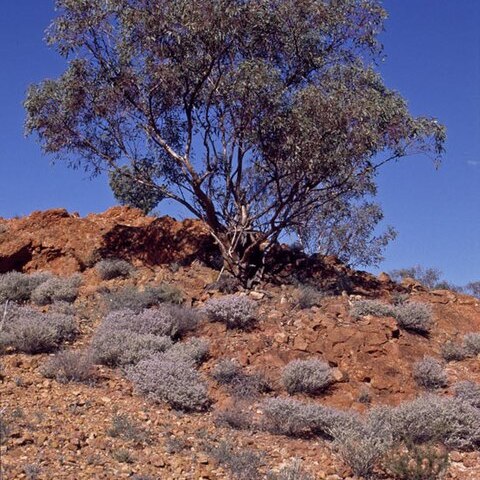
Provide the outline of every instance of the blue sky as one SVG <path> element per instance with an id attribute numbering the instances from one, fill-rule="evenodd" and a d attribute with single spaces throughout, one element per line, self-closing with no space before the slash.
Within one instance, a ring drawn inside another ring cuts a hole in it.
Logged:
<path id="1" fill-rule="evenodd" d="M 437 172 L 428 158 L 413 157 L 386 167 L 379 176 L 379 200 L 384 207 L 386 222 L 395 226 L 399 232 L 398 239 L 387 248 L 385 262 L 374 272 L 418 264 L 440 268 L 448 280 L 460 284 L 480 278 L 480 29 L 480 2 L 473 0 L 387 0 L 383 3 L 390 15 L 382 39 L 385 46 L 386 61 L 380 66 L 387 85 L 401 92 L 408 102 L 413 113 L 434 115 L 448 127 L 447 153 L 441 168 Z M 61 164 L 52 166 L 49 159 L 43 156 L 33 138 L 25 139 L 23 135 L 24 112 L 22 104 L 27 86 L 48 77 L 54 78 L 63 72 L 63 60 L 43 42 L 44 31 L 54 14 L 54 0 L 17 0 L 2 2 L 2 14 L 0 18 L 0 52 L 2 64 L 0 71 L 0 90 L 2 94 L 0 121 L 0 216 L 7 217 L 27 214 L 35 210 L 59 207 L 84 214 L 102 211 L 115 204 L 104 178 L 90 180 L 80 171 L 71 171 Z"/>

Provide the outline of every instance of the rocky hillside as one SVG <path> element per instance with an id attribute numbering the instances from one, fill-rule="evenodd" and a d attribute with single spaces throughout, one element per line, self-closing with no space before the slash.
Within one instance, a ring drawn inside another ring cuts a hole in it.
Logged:
<path id="1" fill-rule="evenodd" d="M 2 479 L 250 479 L 330 479 L 379 478 L 384 479 L 443 478 L 439 476 L 412 477 L 412 466 L 420 451 L 420 470 L 425 473 L 427 456 L 450 479 L 480 479 L 480 333 L 480 300 L 445 290 L 429 291 L 411 279 L 397 286 L 384 273 L 378 277 L 348 269 L 333 258 L 310 259 L 279 246 L 277 272 L 255 290 L 248 293 L 228 278 L 218 279 L 216 248 L 199 221 L 144 217 L 138 210 L 116 207 L 102 214 L 80 217 L 62 210 L 36 212 L 26 218 L 0 220 L 0 340 L 2 370 L 0 388 Z M 57 338 L 48 330 L 48 345 L 39 343 L 46 330 L 37 330 L 42 323 L 54 325 Z M 72 335 L 65 335 L 66 321 L 74 323 Z"/>

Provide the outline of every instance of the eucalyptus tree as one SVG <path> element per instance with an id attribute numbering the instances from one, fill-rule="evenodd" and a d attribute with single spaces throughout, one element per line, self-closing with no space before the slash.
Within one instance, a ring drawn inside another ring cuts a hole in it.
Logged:
<path id="1" fill-rule="evenodd" d="M 386 15 L 379 0 L 57 0 L 58 15 L 48 31 L 47 40 L 69 63 L 62 76 L 30 87 L 25 103 L 27 133 L 36 133 L 44 151 L 94 174 L 123 171 L 138 183 L 158 191 L 159 198 L 173 199 L 207 224 L 221 251 L 226 268 L 246 282 L 261 270 L 263 258 L 285 232 L 321 233 L 314 222 L 337 210 L 335 205 L 354 205 L 375 192 L 375 176 L 380 166 L 410 154 L 423 153 L 438 158 L 443 150 L 445 131 L 433 118 L 411 116 L 403 97 L 386 87 L 376 67 L 383 51 L 378 40 Z"/>

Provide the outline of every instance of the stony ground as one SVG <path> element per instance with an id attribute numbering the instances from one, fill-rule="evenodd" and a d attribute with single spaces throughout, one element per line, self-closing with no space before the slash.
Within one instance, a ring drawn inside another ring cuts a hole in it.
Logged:
<path id="1" fill-rule="evenodd" d="M 333 366 L 336 383 L 327 394 L 308 400 L 344 409 L 363 411 L 367 408 L 360 400 L 362 392 L 368 391 L 372 405 L 393 405 L 415 398 L 420 392 L 412 378 L 412 364 L 426 355 L 439 356 L 441 345 L 466 333 L 480 330 L 480 301 L 448 291 L 427 291 L 413 282 L 402 287 L 411 300 L 427 303 L 433 307 L 435 324 L 429 338 L 399 330 L 393 319 L 368 316 L 356 321 L 349 315 L 351 302 L 366 295 L 392 301 L 396 291 L 384 276 L 379 279 L 360 275 L 365 281 L 351 294 L 328 294 L 317 306 L 301 309 L 296 302 L 297 288 L 286 284 L 264 284 L 252 295 L 260 307 L 259 323 L 250 331 L 228 330 L 221 324 L 203 320 L 194 334 L 210 341 L 210 358 L 200 369 L 207 382 L 213 407 L 206 413 L 184 414 L 147 400 L 136 393 L 120 371 L 98 366 L 93 384 L 61 383 L 44 377 L 40 371 L 49 355 L 27 355 L 10 352 L 1 358 L 0 409 L 8 422 L 6 441 L 0 446 L 2 479 L 114 479 L 118 478 L 183 479 L 235 479 L 214 460 L 210 451 L 224 441 L 240 451 L 254 450 L 260 457 L 262 474 L 278 469 L 294 458 L 301 458 L 303 467 L 315 479 L 343 480 L 356 478 L 323 439 L 295 439 L 269 434 L 256 427 L 248 430 L 237 430 L 217 425 L 216 414 L 233 404 L 232 395 L 211 378 L 211 371 L 219 358 L 234 358 L 250 373 L 260 373 L 268 379 L 273 390 L 263 396 L 287 395 L 279 381 L 281 369 L 292 359 L 321 358 Z M 81 335 L 69 348 L 84 349 L 103 316 L 100 292 L 106 288 L 114 289 L 126 283 L 134 283 L 138 286 L 166 282 L 179 287 L 186 295 L 188 304 L 197 307 L 218 291 L 206 288 L 219 274 L 198 261 L 181 268 L 145 261 L 170 233 L 152 234 L 156 242 L 136 250 L 142 252 L 134 262 L 139 268 L 133 279 L 101 281 L 86 260 L 105 247 L 105 237 L 135 224 L 137 228 L 151 228 L 152 221 L 123 210 L 115 210 L 115 214 L 80 220 L 91 229 L 88 243 L 76 237 L 77 245 L 64 246 L 53 233 L 39 237 L 29 233 L 26 219 L 13 220 L 9 228 L 17 233 L 0 244 L 0 265 L 5 271 L 14 264 L 26 271 L 49 267 L 48 258 L 57 273 L 82 271 L 83 285 L 75 306 L 79 316 Z M 480 452 L 458 452 L 452 451 L 447 479 L 480 480 Z M 480 381 L 480 363 L 477 357 L 447 364 L 449 386 L 460 380 Z M 57 213 L 47 219 L 38 214 L 33 232 L 52 230 L 51 223 L 66 222 L 75 230 L 75 217 Z M 241 407 L 255 416 L 259 415 L 258 399 L 243 399 Z M 168 262 L 182 260 L 179 249 L 169 253 Z M 128 419 L 127 426 L 114 429 L 119 418 Z M 439 392 L 446 395 L 451 394 L 451 386 Z M 190 243 L 187 248 L 189 257 L 195 253 Z M 177 235 L 184 228 L 176 226 Z M 308 399 L 300 393 L 295 398 Z M 364 285 L 375 285 L 374 291 Z"/>

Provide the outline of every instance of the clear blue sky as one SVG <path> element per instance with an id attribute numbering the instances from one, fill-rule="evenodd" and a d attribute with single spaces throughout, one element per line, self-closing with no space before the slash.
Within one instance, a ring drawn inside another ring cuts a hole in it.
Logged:
<path id="1" fill-rule="evenodd" d="M 437 172 L 428 159 L 415 157 L 387 167 L 379 177 L 379 199 L 384 207 L 387 222 L 394 225 L 399 231 L 399 237 L 386 251 L 386 260 L 379 270 L 387 270 L 419 263 L 440 268 L 448 280 L 460 284 L 480 278 L 480 2 L 476 0 L 386 0 L 384 4 L 390 15 L 383 38 L 387 58 L 381 68 L 388 86 L 401 91 L 415 114 L 430 114 L 439 118 L 448 128 L 447 154 L 441 169 Z M 115 203 L 105 180 L 101 178 L 91 181 L 81 172 L 68 170 L 62 163 L 54 166 L 41 153 L 33 138 L 25 139 L 23 135 L 24 113 L 22 103 L 28 84 L 61 74 L 64 65 L 62 60 L 43 43 L 44 30 L 54 15 L 54 0 L 4 0 L 0 22 L 0 53 L 2 66 L 0 72 L 1 109 L 0 118 L 0 216 L 7 217 L 27 214 L 34 210 L 61 207 L 84 214 L 102 211 Z"/>

